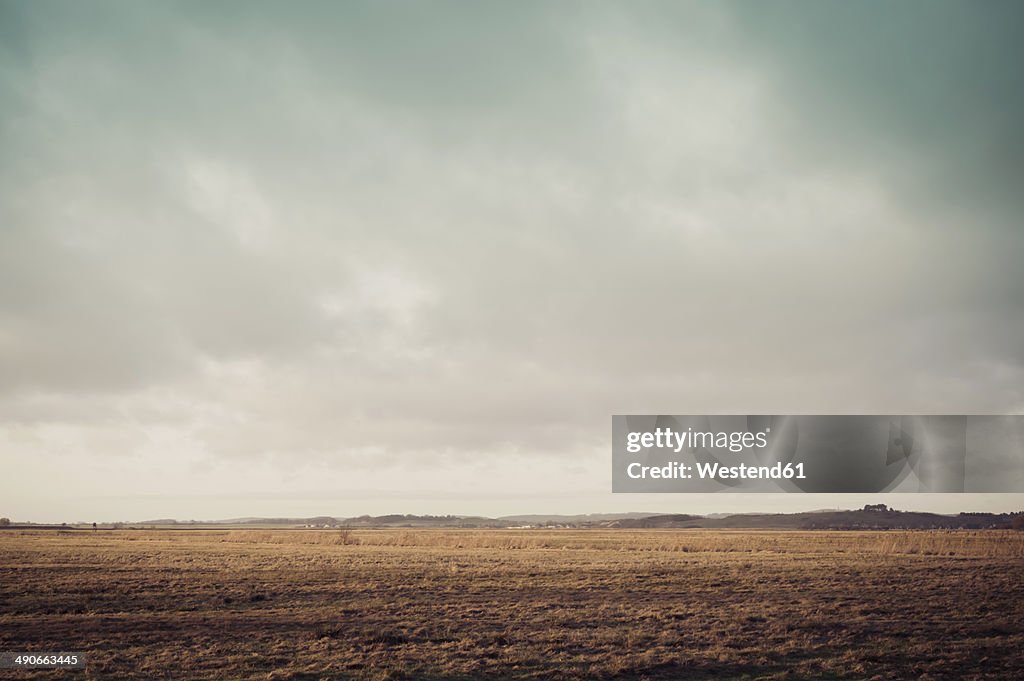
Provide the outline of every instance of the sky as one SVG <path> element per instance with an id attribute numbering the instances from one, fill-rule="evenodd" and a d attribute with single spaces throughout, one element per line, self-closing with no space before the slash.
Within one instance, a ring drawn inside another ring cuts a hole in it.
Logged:
<path id="1" fill-rule="evenodd" d="M 1021 511 L 1024 495 L 612 495 L 611 414 L 1024 414 L 1024 134 L 1024 6 L 1017 2 L 515 2 L 0 2 L 0 516 L 41 522 L 408 513 L 458 514 L 795 511 L 885 502 L 902 509 Z"/>

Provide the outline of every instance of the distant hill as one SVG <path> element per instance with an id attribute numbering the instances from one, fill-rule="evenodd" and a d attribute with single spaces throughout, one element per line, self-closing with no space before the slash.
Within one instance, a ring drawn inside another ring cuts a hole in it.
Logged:
<path id="1" fill-rule="evenodd" d="M 408 528 L 419 527 L 460 528 L 505 527 L 516 523 L 500 519 L 472 516 L 455 516 L 409 515 L 391 514 L 393 515 L 373 516 L 367 515 L 345 519 L 342 523 L 347 527 L 404 527 Z"/>
<path id="2" fill-rule="evenodd" d="M 607 523 L 607 527 L 620 528 L 652 529 L 661 528 L 694 528 L 707 527 L 714 523 L 719 522 L 719 519 L 695 515 L 679 514 L 669 514 L 665 515 L 656 515 L 637 518 L 628 518 Z"/>
<path id="3" fill-rule="evenodd" d="M 709 517 L 678 515 L 653 516 L 641 519 L 619 521 L 614 526 L 625 528 L 687 528 L 730 529 L 778 529 L 801 530 L 827 529 L 838 530 L 871 529 L 982 529 L 1008 527 L 1012 519 L 1010 514 L 992 514 L 988 513 L 962 514 L 951 516 L 930 513 L 887 510 L 824 511 L 786 514 L 741 514 L 715 518 Z"/>
<path id="4" fill-rule="evenodd" d="M 527 524 L 535 524 L 554 523 L 558 524 L 612 521 L 626 519 L 638 519 L 651 516 L 651 513 L 637 513 L 602 513 L 571 515 L 537 514 L 502 516 L 496 520 Z"/>
<path id="5" fill-rule="evenodd" d="M 839 529 L 974 529 L 1007 528 L 1024 514 L 963 513 L 951 515 L 895 510 L 879 504 L 856 510 L 820 510 L 796 513 L 765 514 L 759 513 L 698 515 L 629 513 L 568 515 L 538 514 L 515 515 L 492 518 L 479 516 L 394 514 L 377 516 L 366 515 L 348 518 L 321 516 L 302 518 L 261 518 L 255 517 L 215 521 L 181 521 L 165 519 L 128 524 L 186 527 L 237 526 L 335 528 L 483 528 L 542 527 L 629 529 L 785 529 L 792 530 Z"/>

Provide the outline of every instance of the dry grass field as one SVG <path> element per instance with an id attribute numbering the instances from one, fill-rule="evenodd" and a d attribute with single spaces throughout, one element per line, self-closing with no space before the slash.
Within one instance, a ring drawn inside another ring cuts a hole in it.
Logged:
<path id="1" fill-rule="evenodd" d="M 124 679 L 812 679 L 1024 679 L 1024 532 L 802 532 L 574 530 L 246 531 L 11 531 L 0 532 L 0 650 L 87 651 L 87 671 L 12 672 L 9 678 Z"/>

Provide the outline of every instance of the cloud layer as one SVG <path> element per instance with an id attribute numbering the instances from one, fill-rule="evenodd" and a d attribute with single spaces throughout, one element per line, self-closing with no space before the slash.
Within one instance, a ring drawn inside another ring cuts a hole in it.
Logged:
<path id="1" fill-rule="evenodd" d="M 60 513 L 117 515 L 123 496 L 142 495 L 141 515 L 216 515 L 227 497 L 320 496 L 324 512 L 418 510 L 433 497 L 452 511 L 502 497 L 511 513 L 531 504 L 613 506 L 608 469 L 611 413 L 998 413 L 1024 410 L 1024 298 L 1020 120 L 1024 120 L 1019 5 L 946 3 L 774 5 L 428 4 L 404 7 L 377 4 L 96 4 L 3 3 L 0 61 L 0 459 L 10 471 L 0 489 L 25 516 L 54 515 L 55 492 L 27 488 L 17 479 L 45 477 L 75 487 Z M 390 498 L 371 504 L 366 489 Z"/>

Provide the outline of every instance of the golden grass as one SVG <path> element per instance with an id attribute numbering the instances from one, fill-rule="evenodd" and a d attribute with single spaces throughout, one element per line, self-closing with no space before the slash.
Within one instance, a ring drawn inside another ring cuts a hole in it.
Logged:
<path id="1" fill-rule="evenodd" d="M 747 553 L 764 552 L 810 554 L 845 552 L 890 555 L 922 555 L 1024 558 L 1024 533 L 1013 531 L 974 531 L 954 530 L 932 531 L 821 531 L 673 530 L 474 530 L 394 529 L 386 530 L 235 530 L 222 534 L 221 541 L 245 543 L 336 545 L 355 544 L 404 547 L 517 550 L 536 549 L 600 551 L 714 552 Z"/>
<path id="2" fill-rule="evenodd" d="M 1006 532 L 799 532 L 682 530 L 357 530 L 348 535 L 335 530 L 122 530 L 118 531 L 0 532 L 0 650 L 84 650 L 91 656 L 87 672 L 26 672 L 11 678 L 100 679 L 468 679 L 751 679 L 1024 678 L 1024 566 L 1021 534 Z"/>

